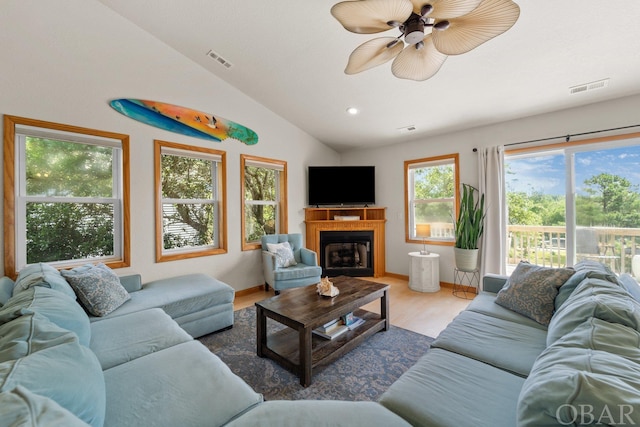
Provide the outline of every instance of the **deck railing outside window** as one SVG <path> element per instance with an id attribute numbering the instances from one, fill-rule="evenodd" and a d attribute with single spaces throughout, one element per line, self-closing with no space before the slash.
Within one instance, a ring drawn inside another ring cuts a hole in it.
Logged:
<path id="1" fill-rule="evenodd" d="M 511 271 L 522 259 L 538 265 L 553 267 L 563 267 L 567 265 L 566 260 L 567 255 L 566 246 L 566 228 L 562 226 L 539 226 L 509 225 L 508 230 L 507 271 Z M 577 260 L 584 259 L 592 259 L 603 263 L 608 266 L 616 273 L 632 273 L 631 267 L 633 256 L 640 253 L 640 228 L 586 227 L 577 227 L 576 236 L 582 230 L 587 231 L 595 237 L 595 242 L 588 251 L 577 247 L 576 252 Z"/>

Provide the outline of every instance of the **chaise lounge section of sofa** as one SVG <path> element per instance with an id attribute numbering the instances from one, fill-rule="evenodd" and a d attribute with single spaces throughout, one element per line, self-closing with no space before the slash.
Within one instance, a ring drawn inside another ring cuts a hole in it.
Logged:
<path id="1" fill-rule="evenodd" d="M 160 308 L 172 318 L 188 333 L 195 338 L 233 326 L 233 304 L 235 291 L 232 287 L 210 276 L 200 273 L 194 273 L 148 282 L 142 285 L 141 276 L 137 274 L 120 277 L 120 281 L 130 296 L 130 300 L 107 315 L 99 317 L 90 315 L 90 320 L 94 322 L 144 310 L 151 308 Z"/>

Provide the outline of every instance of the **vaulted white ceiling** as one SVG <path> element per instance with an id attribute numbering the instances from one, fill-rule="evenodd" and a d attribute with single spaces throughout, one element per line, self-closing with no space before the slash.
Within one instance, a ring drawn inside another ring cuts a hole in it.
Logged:
<path id="1" fill-rule="evenodd" d="M 100 0 L 105 5 L 308 133 L 339 151 L 397 143 L 435 135 L 640 93 L 640 0 L 622 0 L 606 3 L 594 0 L 514 0 L 521 8 L 520 18 L 510 30 L 468 53 L 449 57 L 435 77 L 422 82 L 397 79 L 390 72 L 390 62 L 356 75 L 345 75 L 343 71 L 352 50 L 365 41 L 378 36 L 397 36 L 398 30 L 371 35 L 349 33 L 331 16 L 330 9 L 336 0 L 135 0 Z M 610 78 L 605 88 L 570 94 L 570 87 Z M 233 65 L 227 69 L 206 54 L 212 50 Z M 345 112 L 350 105 L 359 108 L 360 113 L 354 117 Z M 416 127 L 411 133 L 398 130 L 409 126 Z"/>

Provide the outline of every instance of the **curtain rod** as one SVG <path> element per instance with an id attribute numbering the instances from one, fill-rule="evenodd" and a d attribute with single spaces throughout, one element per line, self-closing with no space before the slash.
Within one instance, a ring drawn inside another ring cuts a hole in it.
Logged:
<path id="1" fill-rule="evenodd" d="M 636 127 L 640 127 L 640 123 L 635 125 L 632 125 L 614 128 L 593 131 L 573 134 L 569 134 L 560 136 L 539 139 L 524 141 L 517 142 L 506 144 L 504 144 L 505 147 L 523 144 L 552 140 L 561 138 L 565 138 L 565 141 L 568 142 L 570 141 L 571 137 L 580 136 L 599 133 L 620 130 Z"/>

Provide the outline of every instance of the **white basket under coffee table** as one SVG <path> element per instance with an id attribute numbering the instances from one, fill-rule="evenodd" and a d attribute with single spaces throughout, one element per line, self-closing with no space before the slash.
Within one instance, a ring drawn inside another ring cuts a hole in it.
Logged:
<path id="1" fill-rule="evenodd" d="M 368 337 L 381 330 L 389 331 L 389 285 L 343 276 L 330 279 L 341 292 L 338 296 L 331 298 L 318 295 L 315 285 L 282 291 L 280 295 L 256 303 L 257 333 L 257 356 L 268 357 L 299 376 L 301 385 L 308 387 L 312 381 L 312 369 L 317 366 L 331 362 L 352 349 Z M 319 337 L 312 333 L 314 329 L 351 312 L 365 320 L 362 325 L 331 340 Z M 267 317 L 289 327 L 267 335 Z M 380 314 L 366 311 L 359 308 L 380 298 Z"/>

